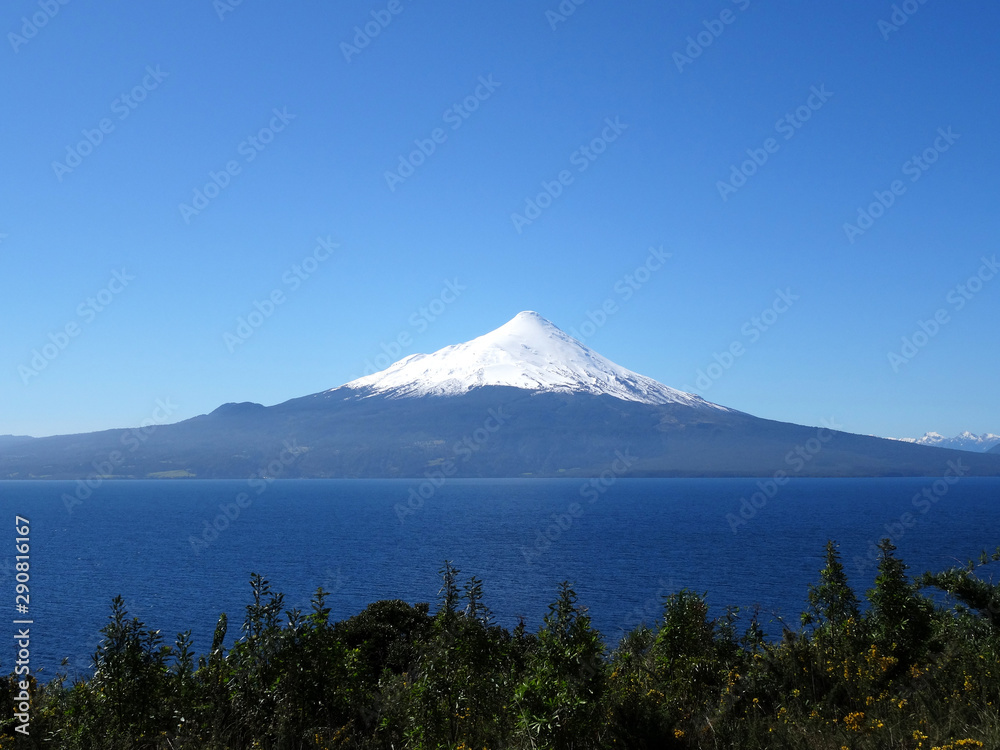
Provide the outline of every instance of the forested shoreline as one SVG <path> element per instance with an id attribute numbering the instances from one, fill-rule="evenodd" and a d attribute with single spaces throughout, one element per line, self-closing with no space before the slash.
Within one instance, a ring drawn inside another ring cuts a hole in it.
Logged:
<path id="1" fill-rule="evenodd" d="M 0 748 L 263 750 L 433 748 L 725 748 L 747 750 L 767 748 L 944 750 L 1000 746 L 1000 588 L 989 580 L 989 566 L 1000 559 L 1000 549 L 964 567 L 911 577 L 889 540 L 881 542 L 875 586 L 860 596 L 851 588 L 834 542 L 827 544 L 825 565 L 808 591 L 808 608 L 794 628 L 766 634 L 755 613 L 732 609 L 713 619 L 703 595 L 685 589 L 666 596 L 657 622 L 630 630 L 614 648 L 607 649 L 569 582 L 562 583 L 538 632 L 495 625 L 480 582 L 445 563 L 435 612 L 429 605 L 380 600 L 348 619 L 332 622 L 324 590 L 317 591 L 309 611 L 286 610 L 284 599 L 260 575 L 251 576 L 251 597 L 232 648 L 225 648 L 228 615 L 221 616 L 209 651 L 197 654 L 188 631 L 167 645 L 158 630 L 128 615 L 125 602 L 115 597 L 90 676 L 73 680 L 61 675 L 44 684 L 30 680 L 30 736 L 17 735 L 10 709 L 0 727 Z M 14 705 L 22 677 L 11 674 L 0 689 L 8 706 Z"/>

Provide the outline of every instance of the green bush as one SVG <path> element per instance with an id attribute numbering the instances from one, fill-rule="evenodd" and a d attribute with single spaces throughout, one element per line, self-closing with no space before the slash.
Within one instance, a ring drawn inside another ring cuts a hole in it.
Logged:
<path id="1" fill-rule="evenodd" d="M 849 584 L 834 543 L 827 544 L 825 561 L 797 633 L 783 626 L 779 639 L 766 637 L 756 612 L 744 623 L 737 609 L 712 618 L 704 596 L 683 589 L 665 597 L 661 619 L 628 632 L 609 655 L 572 587 L 564 581 L 537 634 L 528 633 L 522 621 L 513 631 L 495 625 L 478 578 L 459 584 L 459 571 L 445 562 L 436 613 L 427 605 L 384 600 L 341 622 L 331 622 L 324 591 L 318 590 L 308 612 L 284 609 L 284 599 L 256 574 L 238 639 L 227 652 L 224 646 L 229 620 L 222 614 L 208 653 L 196 656 L 189 632 L 165 646 L 159 632 L 130 616 L 117 596 L 94 658 L 93 676 L 67 685 L 63 675 L 43 685 L 29 679 L 33 718 L 31 738 L 15 737 L 13 719 L 0 719 L 0 748 L 57 748 L 64 750 L 259 750 L 443 748 L 550 749 L 631 748 L 921 750 L 1000 746 L 1000 588 L 977 573 L 1000 558 L 1000 550 L 976 564 L 911 579 L 888 539 L 881 544 L 877 579 L 862 604 Z M 0 689 L 8 703 L 19 688 L 13 673 Z"/>

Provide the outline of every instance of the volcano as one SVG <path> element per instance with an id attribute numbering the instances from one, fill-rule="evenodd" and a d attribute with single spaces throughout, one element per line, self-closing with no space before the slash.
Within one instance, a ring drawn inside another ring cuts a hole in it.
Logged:
<path id="1" fill-rule="evenodd" d="M 842 432 L 835 423 L 807 426 L 769 420 L 718 405 L 622 367 L 590 349 L 535 312 L 525 311 L 488 334 L 429 354 L 411 354 L 381 371 L 329 390 L 266 407 L 255 403 L 226 403 L 209 414 L 152 429 L 125 429 L 43 438 L 0 436 L 0 478 L 106 479 L 187 477 L 245 479 L 262 483 L 279 478 L 585 477 L 613 475 L 638 477 L 763 476 L 781 477 L 940 476 L 1000 476 L 1000 455 L 953 450 Z"/>

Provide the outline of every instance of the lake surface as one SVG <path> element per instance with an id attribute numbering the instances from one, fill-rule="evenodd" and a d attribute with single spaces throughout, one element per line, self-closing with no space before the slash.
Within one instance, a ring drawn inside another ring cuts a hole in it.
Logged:
<path id="1" fill-rule="evenodd" d="M 441 564 L 448 558 L 460 569 L 462 581 L 472 574 L 484 580 L 485 599 L 499 623 L 512 628 L 521 616 L 536 631 L 562 579 L 571 581 L 609 645 L 642 620 L 652 623 L 660 613 L 662 596 L 685 587 L 704 593 L 717 613 L 727 605 L 760 606 L 766 632 L 781 633 L 776 614 L 794 627 L 822 563 L 826 539 L 838 540 L 848 574 L 858 594 L 870 586 L 875 574 L 867 553 L 879 538 L 890 535 L 914 573 L 961 563 L 1000 544 L 1000 480 L 965 478 L 952 485 L 929 479 L 795 479 L 748 504 L 761 479 L 620 479 L 606 487 L 583 480 L 447 480 L 440 488 L 413 480 L 284 480 L 250 487 L 246 481 L 106 481 L 79 501 L 76 482 L 0 482 L 0 507 L 8 540 L 0 539 L 0 585 L 7 590 L 10 635 L 15 632 L 14 519 L 16 513 L 31 520 L 31 664 L 48 680 L 66 656 L 71 674 L 86 671 L 115 594 L 122 594 L 131 614 L 162 631 L 167 641 L 190 627 L 198 654 L 207 651 L 220 612 L 229 614 L 231 642 L 249 601 L 249 573 L 259 572 L 286 596 L 286 605 L 307 608 L 310 595 L 321 585 L 329 591 L 333 618 L 344 619 L 380 598 L 436 602 Z M 0 673 L 9 673 L 14 659 L 14 645 L 0 651 Z"/>

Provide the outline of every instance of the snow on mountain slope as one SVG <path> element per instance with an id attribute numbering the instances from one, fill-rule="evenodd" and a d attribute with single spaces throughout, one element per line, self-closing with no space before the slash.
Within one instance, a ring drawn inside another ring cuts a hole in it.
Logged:
<path id="1" fill-rule="evenodd" d="M 964 431 L 952 439 L 935 432 L 928 432 L 920 438 L 890 438 L 896 440 L 923 445 L 975 452 L 987 452 L 1000 444 L 1000 435 L 989 433 L 984 433 L 980 435 L 976 435 L 968 431 Z"/>
<path id="2" fill-rule="evenodd" d="M 351 381 L 342 387 L 354 389 L 371 389 L 371 395 L 380 394 L 396 397 L 459 395 L 481 386 L 508 386 L 537 391 L 578 392 L 609 395 L 623 400 L 652 404 L 677 404 L 730 411 L 694 395 L 677 390 L 615 364 L 568 335 L 536 312 L 524 311 L 494 331 L 462 344 L 449 346 L 431 354 L 415 354 L 398 361 L 383 371 Z"/>

